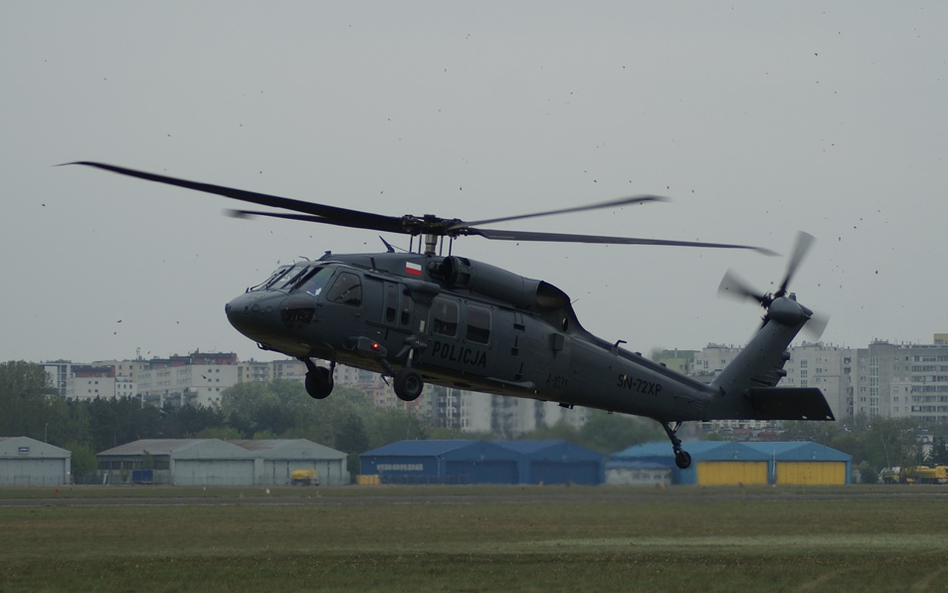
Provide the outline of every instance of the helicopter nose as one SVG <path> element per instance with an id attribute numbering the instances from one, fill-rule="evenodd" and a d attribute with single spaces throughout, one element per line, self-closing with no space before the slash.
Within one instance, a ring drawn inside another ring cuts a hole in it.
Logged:
<path id="1" fill-rule="evenodd" d="M 231 325 L 245 336 L 259 342 L 265 342 L 271 335 L 279 322 L 280 314 L 279 304 L 284 295 L 249 292 L 235 298 L 225 305 L 225 312 Z"/>

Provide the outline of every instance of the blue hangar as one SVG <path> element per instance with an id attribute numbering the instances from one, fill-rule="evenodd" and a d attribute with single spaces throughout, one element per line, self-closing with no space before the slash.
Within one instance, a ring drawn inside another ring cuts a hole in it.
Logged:
<path id="1" fill-rule="evenodd" d="M 400 441 L 365 453 L 360 456 L 362 475 L 377 475 L 381 484 L 555 484 L 571 483 L 589 485 L 600 485 L 604 479 L 604 456 L 594 451 L 560 440 L 491 442 L 480 440 L 434 440 L 430 441 Z"/>

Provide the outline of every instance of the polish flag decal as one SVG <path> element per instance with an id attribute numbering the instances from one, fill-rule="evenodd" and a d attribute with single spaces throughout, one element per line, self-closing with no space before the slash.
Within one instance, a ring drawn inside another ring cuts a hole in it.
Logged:
<path id="1" fill-rule="evenodd" d="M 418 277 L 422 277 L 422 266 L 419 264 L 410 262 L 406 262 L 405 266 L 405 270 L 406 274 Z"/>

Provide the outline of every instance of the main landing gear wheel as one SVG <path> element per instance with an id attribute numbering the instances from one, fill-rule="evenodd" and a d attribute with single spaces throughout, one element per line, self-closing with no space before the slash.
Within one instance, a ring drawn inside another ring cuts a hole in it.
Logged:
<path id="1" fill-rule="evenodd" d="M 306 373 L 304 385 L 307 392 L 313 399 L 323 399 L 329 396 L 333 389 L 334 383 L 331 370 L 324 367 L 319 367 L 307 358 L 302 361 L 307 365 L 308 372 Z"/>
<path id="2" fill-rule="evenodd" d="M 398 398 L 406 402 L 415 401 L 422 393 L 424 386 L 422 378 L 416 371 L 409 369 L 404 369 L 395 375 L 394 380 L 394 391 Z"/>
<path id="3" fill-rule="evenodd" d="M 692 460 L 690 454 L 683 450 L 680 449 L 675 452 L 675 462 L 677 466 L 681 469 L 687 469 L 691 464 Z"/>
<path id="4" fill-rule="evenodd" d="M 305 387 L 308 394 L 315 399 L 323 399 L 329 396 L 332 391 L 334 386 L 334 382 L 329 370 L 324 367 L 316 367 L 314 371 L 307 372 L 305 380 Z"/>
<path id="5" fill-rule="evenodd" d="M 677 467 L 684 470 L 690 467 L 692 460 L 690 454 L 683 450 L 681 446 L 681 441 L 677 436 L 677 432 L 680 428 L 682 423 L 678 421 L 672 429 L 667 422 L 661 422 L 662 426 L 670 440 L 672 445 L 673 451 L 675 455 L 675 462 Z"/>

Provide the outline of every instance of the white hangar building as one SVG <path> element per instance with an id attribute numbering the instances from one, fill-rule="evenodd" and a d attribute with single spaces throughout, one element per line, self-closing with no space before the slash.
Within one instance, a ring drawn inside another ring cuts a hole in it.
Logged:
<path id="1" fill-rule="evenodd" d="M 342 485 L 351 483 L 347 466 L 347 456 L 344 452 L 338 451 L 305 439 L 262 439 L 260 440 L 237 440 L 227 441 L 252 453 L 255 459 L 255 484 L 276 485 L 290 484 L 290 473 L 295 470 L 316 469 L 322 485 Z"/>
<path id="2" fill-rule="evenodd" d="M 0 486 L 54 486 L 71 484 L 71 452 L 28 437 L 0 437 Z"/>
<path id="3" fill-rule="evenodd" d="M 299 469 L 317 469 L 322 485 L 349 484 L 349 476 L 346 466 L 346 454 L 304 439 L 285 440 L 227 441 L 216 439 L 142 439 L 96 454 L 100 480 L 105 483 L 135 483 L 213 486 L 285 485 L 290 483 L 290 472 Z"/>

